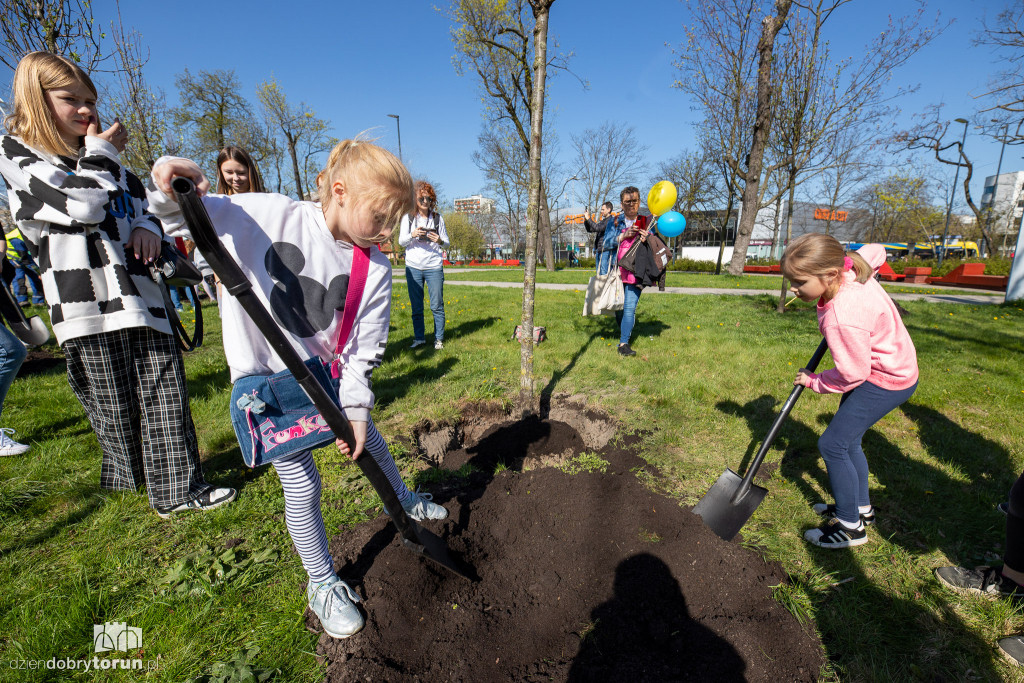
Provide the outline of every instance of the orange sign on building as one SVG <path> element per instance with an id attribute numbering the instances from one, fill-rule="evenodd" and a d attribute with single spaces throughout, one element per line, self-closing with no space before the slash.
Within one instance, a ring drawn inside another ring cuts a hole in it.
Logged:
<path id="1" fill-rule="evenodd" d="M 829 220 L 841 222 L 847 221 L 848 211 L 832 210 L 828 208 L 817 208 L 814 212 L 814 219 L 819 220 Z"/>

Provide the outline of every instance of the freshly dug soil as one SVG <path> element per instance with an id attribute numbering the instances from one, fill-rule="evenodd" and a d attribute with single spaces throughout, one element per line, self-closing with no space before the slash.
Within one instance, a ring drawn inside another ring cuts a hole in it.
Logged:
<path id="1" fill-rule="evenodd" d="M 21 377 L 39 374 L 56 367 L 65 365 L 65 359 L 61 356 L 56 355 L 45 347 L 36 347 L 27 349 L 27 355 L 25 360 L 20 368 L 17 376 Z"/>
<path id="2" fill-rule="evenodd" d="M 614 427 L 599 416 L 563 407 L 546 417 L 514 421 L 481 408 L 456 427 L 444 426 L 417 435 L 424 454 L 451 471 L 470 463 L 473 473 L 434 487 L 435 500 L 450 509 L 449 519 L 424 524 L 447 541 L 452 553 L 474 567 L 480 581 L 470 582 L 402 547 L 393 527 L 384 515 L 332 538 L 331 549 L 339 574 L 363 596 L 368 623 L 362 633 L 343 641 L 322 634 L 316 652 L 327 661 L 327 681 L 465 681 L 816 681 L 824 660 L 820 640 L 772 598 L 771 586 L 787 581 L 781 569 L 738 545 L 720 540 L 690 510 L 646 487 L 635 474 L 651 468 L 625 446 L 608 444 Z M 566 473 L 554 466 L 584 452 L 596 453 L 609 463 L 606 472 Z M 320 631 L 318 619 L 307 609 L 307 626 Z M 452 448 L 436 449 L 439 438 Z"/>

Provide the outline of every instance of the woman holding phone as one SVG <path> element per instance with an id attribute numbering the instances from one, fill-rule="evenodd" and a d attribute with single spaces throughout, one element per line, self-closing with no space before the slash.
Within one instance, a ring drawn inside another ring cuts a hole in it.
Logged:
<path id="1" fill-rule="evenodd" d="M 399 244 L 406 249 L 406 275 L 412 312 L 414 338 L 410 348 L 416 348 L 426 343 L 423 307 L 424 284 L 428 290 L 434 322 L 435 349 L 442 350 L 445 327 L 445 315 L 443 293 L 443 250 L 450 245 L 443 218 L 435 209 L 437 198 L 433 186 L 425 181 L 418 181 L 415 186 L 416 210 L 404 216 L 401 221 Z"/>

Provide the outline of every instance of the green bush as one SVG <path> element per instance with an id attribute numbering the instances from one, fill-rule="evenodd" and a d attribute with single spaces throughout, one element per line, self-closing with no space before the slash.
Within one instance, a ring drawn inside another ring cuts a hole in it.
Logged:
<path id="1" fill-rule="evenodd" d="M 895 273 L 902 273 L 909 267 L 932 267 L 932 276 L 937 277 L 945 276 L 959 266 L 968 263 L 985 263 L 985 275 L 1009 275 L 1012 259 L 992 257 L 983 259 L 979 258 L 957 259 L 948 258 L 943 260 L 941 267 L 938 266 L 938 261 L 934 259 L 912 259 L 891 261 L 890 265 Z"/>

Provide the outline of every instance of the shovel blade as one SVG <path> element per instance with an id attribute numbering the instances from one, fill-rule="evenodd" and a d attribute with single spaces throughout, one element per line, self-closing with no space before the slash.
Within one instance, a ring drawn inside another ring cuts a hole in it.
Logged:
<path id="1" fill-rule="evenodd" d="M 50 340 L 51 336 L 50 331 L 45 322 L 37 315 L 27 319 L 28 327 L 23 336 L 18 335 L 22 341 L 31 346 L 41 346 Z"/>
<path id="2" fill-rule="evenodd" d="M 721 538 L 727 541 L 732 540 L 749 519 L 768 493 L 768 489 L 752 484 L 744 496 L 734 502 L 733 499 L 741 486 L 742 478 L 730 469 L 727 469 L 692 510 L 694 514 L 701 516 L 706 525 Z"/>
<path id="3" fill-rule="evenodd" d="M 457 575 L 475 582 L 480 580 L 474 569 L 468 565 L 455 559 L 450 552 L 444 540 L 410 520 L 416 541 L 401 536 L 404 546 L 409 549 L 438 564 Z"/>

